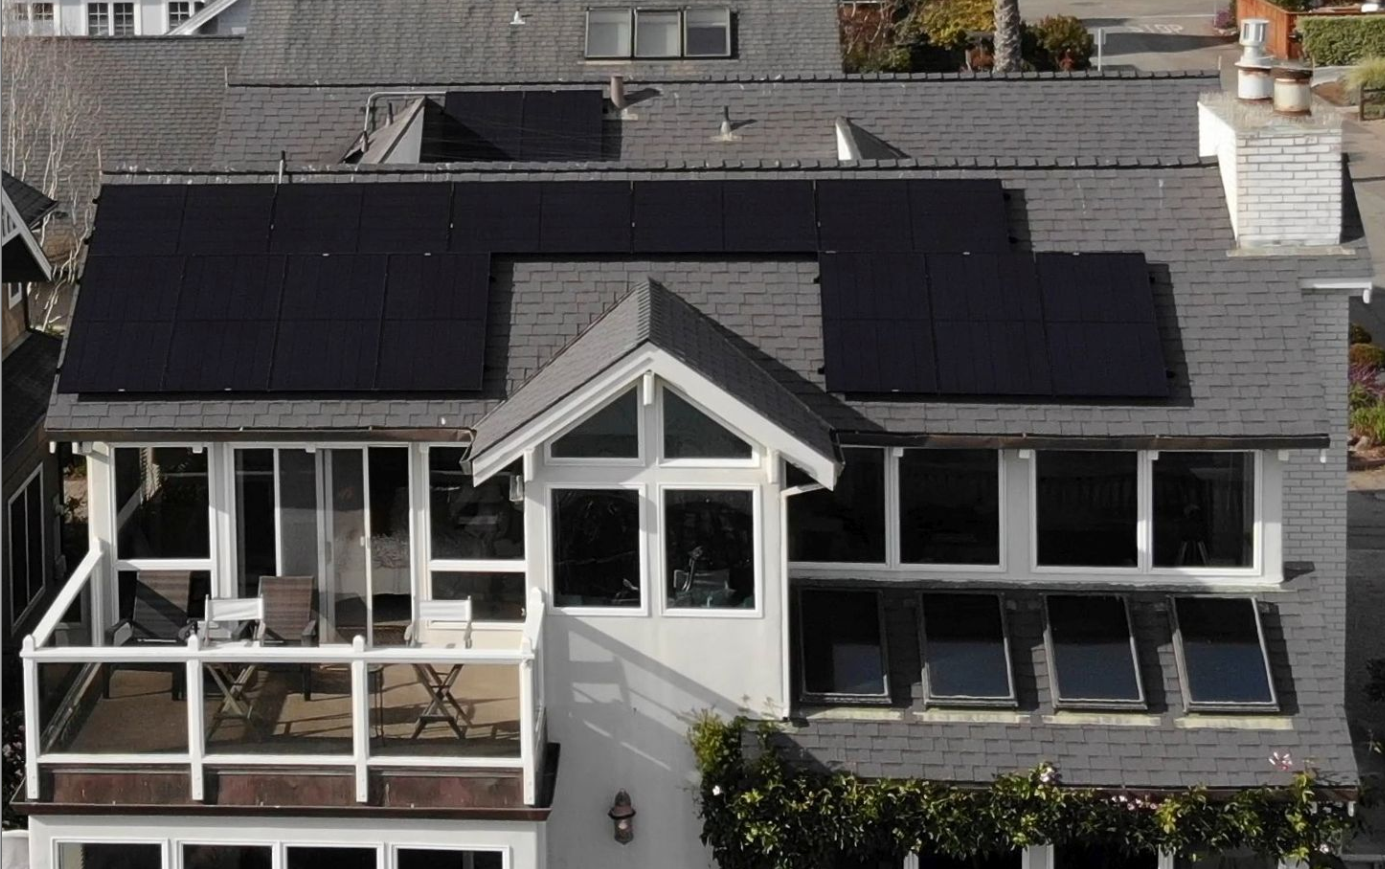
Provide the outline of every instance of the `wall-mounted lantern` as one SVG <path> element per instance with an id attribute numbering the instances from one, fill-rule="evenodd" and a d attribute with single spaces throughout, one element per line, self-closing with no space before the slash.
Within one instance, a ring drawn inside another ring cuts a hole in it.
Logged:
<path id="1" fill-rule="evenodd" d="M 608 815 L 614 824 L 614 839 L 622 845 L 630 843 L 633 839 L 633 820 L 637 812 L 633 807 L 628 792 L 622 789 L 617 794 Z"/>

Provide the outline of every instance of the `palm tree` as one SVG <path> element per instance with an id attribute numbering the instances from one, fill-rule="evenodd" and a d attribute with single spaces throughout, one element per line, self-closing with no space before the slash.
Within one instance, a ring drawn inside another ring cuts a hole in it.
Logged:
<path id="1" fill-rule="evenodd" d="M 994 0 L 994 53 L 993 72 L 1016 72 L 1021 70 L 1021 22 L 1018 0 Z"/>

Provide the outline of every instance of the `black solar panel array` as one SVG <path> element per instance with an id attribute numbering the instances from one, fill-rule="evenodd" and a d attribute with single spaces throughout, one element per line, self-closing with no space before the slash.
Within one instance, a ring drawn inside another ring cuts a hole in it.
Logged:
<path id="1" fill-rule="evenodd" d="M 460 91 L 447 93 L 444 102 L 444 124 L 436 146 L 446 158 L 462 161 L 591 161 L 602 159 L 603 96 L 599 90 L 566 90 L 562 91 Z"/>
<path id="2" fill-rule="evenodd" d="M 1168 396 L 1168 384 L 1144 256 L 1130 253 L 1034 254 L 1012 252 L 985 254 L 823 253 L 821 275 L 827 388 L 838 392 L 1077 398 L 1151 398 Z"/>

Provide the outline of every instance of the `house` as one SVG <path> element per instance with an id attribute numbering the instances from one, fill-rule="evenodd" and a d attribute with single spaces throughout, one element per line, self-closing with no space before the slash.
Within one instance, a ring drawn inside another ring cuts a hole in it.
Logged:
<path id="1" fill-rule="evenodd" d="M 57 460 L 50 454 L 43 424 L 62 341 L 30 327 L 26 283 L 47 280 L 52 274 L 46 257 L 33 232 L 56 204 L 51 199 L 5 172 L 0 197 L 0 230 L 3 234 L 3 261 L 0 265 L 6 279 L 0 335 L 0 370 L 3 374 L 4 415 L 3 434 L 3 484 L 0 490 L 5 506 L 3 583 L 0 587 L 0 643 L 4 649 L 6 678 L 18 678 L 18 640 L 38 619 L 61 578 L 54 502 L 60 483 Z"/>
<path id="2" fill-rule="evenodd" d="M 238 0 L 97 0 L 4 0 L 5 35 L 116 37 L 223 34 L 239 34 L 245 32 L 250 3 Z"/>
<path id="3" fill-rule="evenodd" d="M 1207 786 L 1216 798 L 1287 780 L 1272 753 L 1314 763 L 1325 813 L 1354 799 L 1358 773 L 1342 708 L 1347 303 L 1372 273 L 1342 185 L 1341 134 L 1328 117 L 1290 118 L 1214 95 L 1215 77 L 1190 75 L 844 76 L 834 71 L 687 70 L 672 62 L 583 57 L 592 21 L 498 61 L 445 50 L 449 29 L 408 17 L 399 37 L 356 50 L 371 14 L 348 4 L 257 2 L 205 166 L 144 164 L 105 171 L 86 266 L 48 410 L 48 436 L 87 457 L 91 546 L 23 648 L 30 866 L 500 867 L 707 866 L 687 727 L 698 712 L 775 721 L 777 747 L 800 767 L 969 786 L 1050 762 L 1068 784 L 1124 794 Z M 1111 854 L 1109 836 L 1086 850 L 1036 843 L 983 861 L 1033 869 L 1105 865 L 1173 869 L 1183 854 Z M 838 865 L 950 865 L 931 853 L 849 853 Z M 283 16 L 335 11 L 330 35 L 288 39 Z M 569 10 L 521 6 L 512 40 Z M 750 65 L 752 19 L 748 2 L 729 20 Z"/>

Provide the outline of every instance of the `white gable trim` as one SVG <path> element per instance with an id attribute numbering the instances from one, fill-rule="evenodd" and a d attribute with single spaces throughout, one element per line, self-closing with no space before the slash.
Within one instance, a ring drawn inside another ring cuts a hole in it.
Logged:
<path id="1" fill-rule="evenodd" d="M 519 430 L 471 458 L 474 482 L 479 484 L 565 430 L 589 413 L 637 384 L 648 372 L 663 379 L 732 428 L 761 445 L 769 457 L 777 455 L 803 469 L 817 482 L 830 489 L 835 487 L 840 467 L 834 456 L 821 453 L 768 419 L 756 410 L 723 390 L 694 369 L 666 352 L 656 348 L 645 348 L 624 359 L 555 404 Z"/>
<path id="2" fill-rule="evenodd" d="M 17 236 L 22 238 L 31 255 L 39 265 L 47 282 L 52 280 L 51 266 L 42 248 L 28 227 L 20 218 L 17 210 L 7 193 L 0 192 L 0 199 L 3 205 L 3 217 L 0 217 L 0 226 L 3 226 L 3 243 L 7 243 Z"/>
<path id="3" fill-rule="evenodd" d="M 196 13 L 177 27 L 169 31 L 166 35 L 171 36 L 183 36 L 194 35 L 196 31 L 239 1 L 237 0 L 211 0 L 201 11 Z"/>

